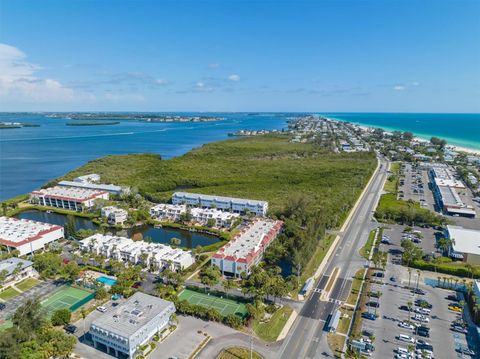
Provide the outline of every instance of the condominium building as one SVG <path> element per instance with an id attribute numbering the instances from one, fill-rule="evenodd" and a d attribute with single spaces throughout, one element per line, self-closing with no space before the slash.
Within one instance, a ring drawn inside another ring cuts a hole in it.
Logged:
<path id="1" fill-rule="evenodd" d="M 77 211 L 82 211 L 86 208 L 92 207 L 96 199 L 102 199 L 109 200 L 109 193 L 105 191 L 94 190 L 75 187 L 60 186 L 52 187 L 31 192 L 30 197 L 31 203 L 39 204 L 43 206 L 47 206 L 60 208 Z"/>
<path id="2" fill-rule="evenodd" d="M 23 255 L 31 253 L 39 249 L 43 249 L 45 245 L 64 237 L 64 229 L 60 226 L 46 223 L 23 219 L 19 219 L 8 217 L 0 217 L 0 244 L 6 246 L 8 250 L 18 250 L 22 256 Z"/>
<path id="3" fill-rule="evenodd" d="M 259 216 L 265 216 L 268 210 L 268 202 L 248 199 L 244 199 L 228 197 L 216 196 L 192 193 L 180 192 L 175 192 L 172 197 L 172 204 L 187 204 L 192 206 L 196 206 L 204 208 L 215 208 L 226 211 L 230 211 L 236 213 L 240 213 L 251 212 Z"/>
<path id="4" fill-rule="evenodd" d="M 85 182 L 70 181 L 64 180 L 65 181 L 61 181 L 57 184 L 60 186 L 67 187 L 72 187 L 84 189 L 88 189 L 98 191 L 103 191 L 108 192 L 112 194 L 120 194 L 124 193 L 122 187 L 116 185 L 110 184 L 99 184 L 95 183 Z"/>
<path id="5" fill-rule="evenodd" d="M 256 220 L 244 229 L 223 247 L 214 254 L 211 260 L 212 264 L 217 266 L 223 274 L 239 277 L 242 272 L 249 274 L 252 266 L 258 264 L 262 258 L 265 250 L 273 241 L 280 232 L 283 225 L 283 221 L 264 219 L 266 220 Z"/>
<path id="6" fill-rule="evenodd" d="M 213 208 L 197 208 L 199 207 L 188 208 L 186 204 L 160 204 L 151 208 L 150 211 L 151 216 L 160 220 L 179 221 L 183 215 L 189 211 L 193 221 L 203 226 L 207 225 L 213 219 L 214 226 L 220 228 L 230 228 L 235 221 L 240 216 L 238 213 L 234 213 L 223 211 Z"/>
<path id="7" fill-rule="evenodd" d="M 101 210 L 101 215 L 106 218 L 107 218 L 107 222 L 112 225 L 121 225 L 126 221 L 128 217 L 128 213 L 126 210 L 112 206 L 107 206 L 109 207 L 103 207 Z"/>
<path id="8" fill-rule="evenodd" d="M 169 269 L 173 271 L 179 271 L 189 267 L 195 262 L 195 258 L 192 252 L 170 247 L 170 246 L 158 243 L 148 243 L 144 241 L 134 241 L 128 238 L 108 235 L 96 234 L 85 239 L 80 242 L 80 250 L 90 252 L 117 260 L 134 264 L 138 263 L 155 270 Z"/>
<path id="9" fill-rule="evenodd" d="M 125 355 L 129 358 L 134 358 L 141 353 L 139 349 L 142 345 L 146 344 L 154 336 L 168 326 L 171 316 L 175 313 L 176 309 L 174 303 L 140 292 L 136 292 L 124 303 L 103 314 L 93 321 L 90 326 L 89 332 L 95 348 L 102 346 L 106 347 L 107 353 L 116 356 Z"/>

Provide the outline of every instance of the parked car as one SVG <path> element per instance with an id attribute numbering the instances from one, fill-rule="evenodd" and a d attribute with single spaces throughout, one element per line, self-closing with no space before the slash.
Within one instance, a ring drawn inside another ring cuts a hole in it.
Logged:
<path id="1" fill-rule="evenodd" d="M 382 272 L 377 272 L 372 275 L 375 277 L 380 278 L 384 278 L 384 273 Z"/>
<path id="2" fill-rule="evenodd" d="M 103 306 L 98 306 L 96 309 L 101 312 L 103 313 L 107 311 L 107 308 Z"/>
<path id="3" fill-rule="evenodd" d="M 0 310 L 4 310 L 6 307 L 7 306 L 3 303 L 0 303 Z"/>
<path id="4" fill-rule="evenodd" d="M 64 329 L 67 333 L 74 334 L 77 330 L 78 328 L 74 325 L 66 325 L 65 324 Z"/>
<path id="5" fill-rule="evenodd" d="M 416 314 L 411 318 L 413 319 L 423 323 L 427 323 L 429 322 L 429 318 L 424 315 L 420 314 Z"/>
<path id="6" fill-rule="evenodd" d="M 455 325 L 451 329 L 456 332 L 461 333 L 467 334 L 468 332 L 469 331 L 465 328 L 464 327 Z"/>
<path id="7" fill-rule="evenodd" d="M 459 301 L 459 300 L 455 294 L 451 294 L 447 296 L 446 299 L 448 300 L 455 301 L 455 302 Z"/>
<path id="8" fill-rule="evenodd" d="M 423 290 L 418 288 L 414 288 L 412 291 L 412 293 L 421 295 L 425 295 L 427 293 Z"/>
<path id="9" fill-rule="evenodd" d="M 459 347 L 455 349 L 457 350 L 456 351 L 460 353 L 472 356 L 475 356 L 476 354 L 475 352 L 467 347 Z"/>
<path id="10" fill-rule="evenodd" d="M 398 340 L 409 343 L 413 344 L 415 343 L 415 339 L 412 337 L 408 335 L 403 334 L 399 334 L 397 337 Z"/>
<path id="11" fill-rule="evenodd" d="M 430 336 L 429 331 L 422 330 L 418 330 L 417 328 L 417 335 L 427 338 L 431 337 Z"/>
<path id="12" fill-rule="evenodd" d="M 409 329 L 412 330 L 416 328 L 411 324 L 407 322 L 400 322 L 399 321 L 398 326 L 405 329 Z"/>
<path id="13" fill-rule="evenodd" d="M 449 310 L 460 313 L 464 310 L 461 307 L 449 305 L 448 308 Z"/>
<path id="14" fill-rule="evenodd" d="M 375 302 L 371 301 L 373 302 L 368 302 L 366 305 L 373 308 L 379 308 L 380 306 L 379 302 Z"/>
<path id="15" fill-rule="evenodd" d="M 376 320 L 377 318 L 377 316 L 375 314 L 367 312 L 363 312 L 365 313 L 362 313 L 362 317 L 366 319 L 372 320 Z"/>
<path id="16" fill-rule="evenodd" d="M 405 311 L 409 311 L 412 309 L 406 305 L 403 305 L 398 308 L 401 310 Z"/>
<path id="17" fill-rule="evenodd" d="M 418 306 L 423 307 L 428 309 L 432 309 L 433 306 L 427 301 L 422 299 L 418 299 L 415 301 L 415 305 Z"/>
<path id="18" fill-rule="evenodd" d="M 391 278 L 390 276 L 390 281 L 394 282 L 398 281 L 396 279 L 396 277 L 392 276 Z"/>

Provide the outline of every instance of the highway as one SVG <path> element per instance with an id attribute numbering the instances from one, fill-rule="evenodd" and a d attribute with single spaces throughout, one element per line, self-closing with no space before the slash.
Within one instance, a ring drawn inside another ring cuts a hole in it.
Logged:
<path id="1" fill-rule="evenodd" d="M 352 278 L 358 270 L 366 264 L 366 260 L 359 255 L 359 250 L 365 243 L 371 230 L 377 226 L 372 219 L 372 214 L 375 209 L 382 191 L 384 183 L 387 177 L 387 171 L 388 165 L 386 160 L 380 159 L 381 166 L 374 176 L 362 198 L 346 226 L 344 231 L 339 233 L 340 239 L 330 261 L 325 268 L 324 275 L 320 277 L 312 293 L 306 301 L 288 335 L 283 342 L 276 356 L 284 359 L 299 358 L 323 358 L 331 354 L 326 341 L 327 333 L 324 329 L 328 317 L 347 299 L 352 283 Z M 329 277 L 336 267 L 338 270 L 338 275 L 329 293 L 324 293 Z"/>

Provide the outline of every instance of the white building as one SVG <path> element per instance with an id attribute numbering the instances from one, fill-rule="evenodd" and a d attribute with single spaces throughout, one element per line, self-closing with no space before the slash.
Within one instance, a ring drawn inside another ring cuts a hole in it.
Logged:
<path id="1" fill-rule="evenodd" d="M 80 250 L 90 252 L 117 260 L 134 264 L 140 263 L 147 267 L 158 270 L 167 269 L 174 271 L 179 271 L 189 267 L 195 262 L 195 258 L 192 252 L 158 243 L 148 243 L 144 241 L 134 241 L 128 238 L 108 235 L 96 234 L 85 239 L 80 242 Z"/>
<path id="2" fill-rule="evenodd" d="M 464 227 L 448 225 L 444 235 L 451 240 L 452 244 L 449 250 L 449 256 L 456 259 L 460 259 L 467 263 L 474 265 L 480 265 L 480 230 L 465 229 Z"/>
<path id="3" fill-rule="evenodd" d="M 0 273 L 5 273 L 5 280 L 0 283 L 1 286 L 6 287 L 16 282 L 28 277 L 37 276 L 38 274 L 33 267 L 33 262 L 15 257 L 13 257 L 0 261 Z"/>
<path id="4" fill-rule="evenodd" d="M 242 272 L 249 274 L 251 266 L 259 264 L 265 250 L 278 235 L 283 225 L 282 221 L 267 220 L 255 220 L 234 238 L 212 256 L 211 262 L 218 267 L 222 273 L 239 277 Z"/>
<path id="5" fill-rule="evenodd" d="M 63 227 L 56 225 L 40 222 L 22 219 L 18 219 L 9 217 L 0 217 L 0 244 L 6 246 L 8 250 L 18 250 L 21 256 L 44 248 L 46 244 L 50 243 L 64 237 L 64 231 Z"/>
<path id="6" fill-rule="evenodd" d="M 101 345 L 105 346 L 108 353 L 117 357 L 121 354 L 126 355 L 130 358 L 134 358 L 141 352 L 138 352 L 139 347 L 147 343 L 156 334 L 161 332 L 169 323 L 171 315 L 175 313 L 176 309 L 173 303 L 160 298 L 139 292 L 135 292 L 126 302 L 111 310 L 104 313 L 91 323 L 89 331 L 95 348 L 97 348 Z"/>
<path id="7" fill-rule="evenodd" d="M 121 225 L 126 221 L 128 217 L 128 213 L 126 210 L 112 206 L 107 206 L 109 207 L 103 207 L 101 210 L 101 214 L 102 216 L 107 218 L 107 222 L 112 225 Z"/>
<path id="8" fill-rule="evenodd" d="M 68 187 L 72 187 L 84 189 L 88 189 L 98 191 L 104 191 L 108 192 L 112 194 L 120 194 L 124 193 L 122 187 L 116 185 L 110 184 L 101 184 L 86 182 L 80 182 L 63 180 L 58 183 L 58 186 Z"/>
<path id="9" fill-rule="evenodd" d="M 77 211 L 83 211 L 83 209 L 92 207 L 96 199 L 102 199 L 109 200 L 109 192 L 74 187 L 60 186 L 52 187 L 31 192 L 30 197 L 30 202 L 41 205 L 60 208 Z"/>
<path id="10" fill-rule="evenodd" d="M 259 216 L 265 216 L 268 210 L 268 202 L 255 200 L 216 196 L 192 193 L 180 192 L 175 192 L 172 197 L 172 204 L 186 204 L 192 206 L 196 206 L 204 208 L 216 208 L 225 211 L 230 211 L 236 213 L 244 213 L 247 211 L 251 212 Z"/>
<path id="11" fill-rule="evenodd" d="M 199 207 L 187 208 L 187 204 L 160 204 L 151 208 L 150 211 L 151 216 L 160 220 L 177 221 L 181 220 L 182 215 L 189 211 L 192 217 L 192 221 L 204 226 L 208 224 L 209 220 L 214 220 L 214 226 L 220 228 L 230 228 L 235 221 L 240 216 L 238 213 L 234 213 L 223 211 L 213 208 L 197 208 Z"/>

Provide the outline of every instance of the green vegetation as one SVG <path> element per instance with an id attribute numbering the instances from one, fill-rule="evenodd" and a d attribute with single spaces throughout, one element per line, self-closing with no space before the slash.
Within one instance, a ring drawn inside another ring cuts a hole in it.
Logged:
<path id="1" fill-rule="evenodd" d="M 33 359 L 48 358 L 62 358 L 67 357 L 72 353 L 77 339 L 71 335 L 65 334 L 63 330 L 52 327 L 45 315 L 37 299 L 28 299 L 24 304 L 18 307 L 12 318 L 12 322 L 13 326 L 4 330 L 0 336 L 0 358 L 7 359 L 29 358 Z"/>
<path id="2" fill-rule="evenodd" d="M 76 262 L 72 261 L 68 263 L 64 263 L 60 254 L 52 251 L 36 254 L 33 258 L 33 266 L 40 274 L 41 278 L 62 279 L 68 281 L 74 281 L 78 276 L 80 270 Z"/>
<path id="3" fill-rule="evenodd" d="M 380 221 L 389 222 L 395 222 L 403 224 L 428 225 L 429 226 L 440 226 L 446 223 L 446 219 L 425 208 L 421 208 L 419 203 L 411 200 L 405 201 L 396 199 L 396 194 L 390 193 L 382 195 L 375 213 L 375 217 Z"/>
<path id="4" fill-rule="evenodd" d="M 252 358 L 250 355 L 250 350 L 246 348 L 238 347 L 229 347 L 231 348 L 224 349 L 217 358 L 218 359 L 251 359 L 249 358 L 256 359 L 262 359 L 262 358 L 257 352 L 253 351 L 252 354 Z"/>
<path id="5" fill-rule="evenodd" d="M 67 308 L 63 308 L 56 310 L 52 315 L 50 320 L 51 320 L 52 325 L 56 326 L 65 325 L 69 323 L 71 318 L 71 313 L 69 309 Z"/>
<path id="6" fill-rule="evenodd" d="M 32 288 L 40 283 L 40 281 L 34 278 L 28 278 L 15 285 L 16 287 L 17 288 L 23 292 L 28 290 L 31 288 Z"/>
<path id="7" fill-rule="evenodd" d="M 385 191 L 391 193 L 397 193 L 399 185 L 399 184 L 400 163 L 401 162 L 395 162 L 390 164 L 390 172 L 392 172 L 392 174 L 388 177 L 386 182 L 384 188 Z"/>
<path id="8" fill-rule="evenodd" d="M 12 287 L 9 287 L 4 290 L 0 292 L 0 299 L 2 299 L 5 301 L 7 301 L 15 297 L 21 293 Z"/>
<path id="9" fill-rule="evenodd" d="M 274 342 L 277 338 L 284 327 L 293 310 L 289 306 L 284 306 L 278 310 L 267 321 L 253 320 L 253 328 L 257 336 L 263 340 L 269 342 Z"/>
<path id="10" fill-rule="evenodd" d="M 442 257 L 441 261 L 438 260 L 428 261 L 421 259 L 417 259 L 411 262 L 410 267 L 418 269 L 447 274 L 456 276 L 460 277 L 464 277 L 478 279 L 480 278 L 480 265 L 471 265 L 467 263 L 461 262 L 453 262 L 448 258 Z"/>
<path id="11" fill-rule="evenodd" d="M 365 269 L 360 269 L 355 275 L 353 281 L 351 290 L 346 302 L 346 303 L 351 305 L 355 305 L 360 291 L 363 279 L 363 276 L 365 272 Z"/>
<path id="12" fill-rule="evenodd" d="M 110 156 L 95 160 L 57 180 L 68 179 L 87 173 L 98 173 L 104 181 L 132 187 L 149 200 L 156 202 L 168 201 L 175 190 L 184 190 L 203 193 L 264 200 L 269 201 L 270 213 L 285 220 L 284 234 L 277 239 L 269 249 L 268 265 L 277 266 L 282 259 L 301 271 L 305 268 L 318 246 L 324 239 L 325 229 L 338 227 L 343 221 L 370 177 L 376 165 L 376 159 L 374 153 L 361 153 L 339 154 L 329 152 L 311 143 L 299 144 L 289 143 L 287 135 L 269 135 L 237 139 L 207 144 L 180 157 L 164 160 L 153 154 L 142 154 L 118 156 Z"/>
<path id="13" fill-rule="evenodd" d="M 368 239 L 365 245 L 359 251 L 361 256 L 367 259 L 368 259 L 372 249 L 375 237 L 376 231 L 377 230 L 372 230 L 369 235 Z"/>

